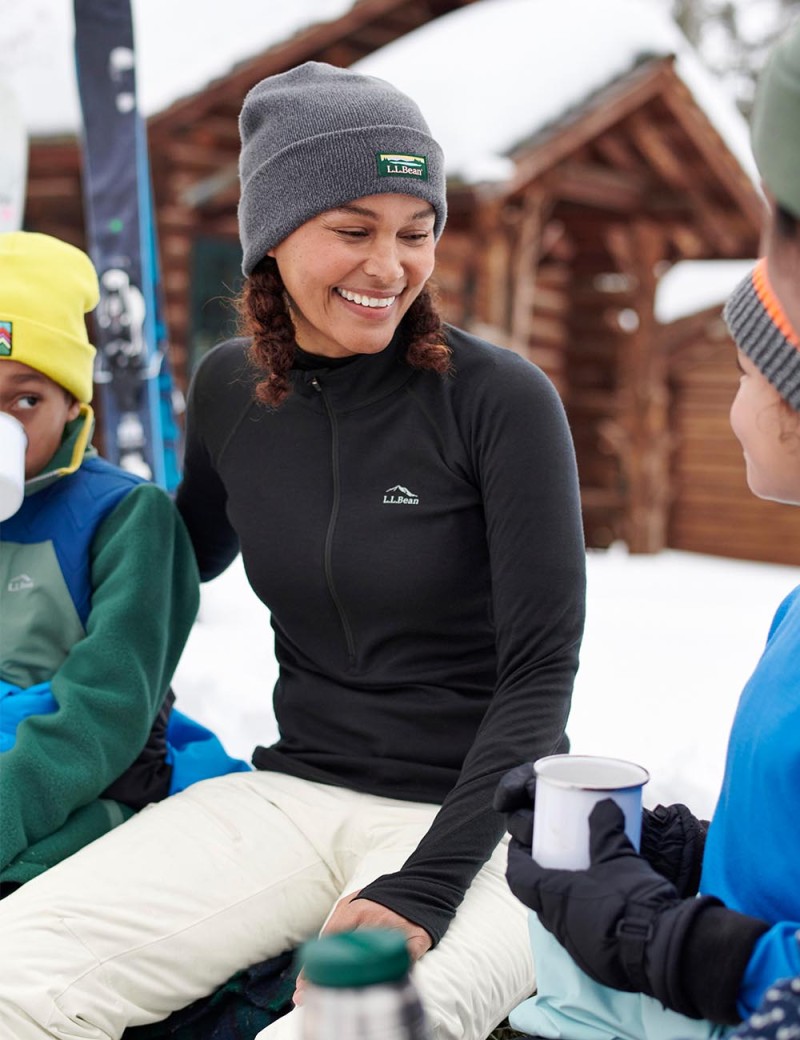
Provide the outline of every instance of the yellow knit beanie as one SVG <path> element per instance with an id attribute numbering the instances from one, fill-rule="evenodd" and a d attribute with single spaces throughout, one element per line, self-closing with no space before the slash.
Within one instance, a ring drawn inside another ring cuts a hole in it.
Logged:
<path id="1" fill-rule="evenodd" d="M 17 361 L 42 373 L 63 387 L 82 403 L 87 403 L 92 399 L 94 347 L 88 339 L 84 315 L 94 309 L 99 299 L 97 274 L 89 257 L 79 249 L 49 235 L 31 232 L 0 232 L 0 363 L 5 360 Z"/>

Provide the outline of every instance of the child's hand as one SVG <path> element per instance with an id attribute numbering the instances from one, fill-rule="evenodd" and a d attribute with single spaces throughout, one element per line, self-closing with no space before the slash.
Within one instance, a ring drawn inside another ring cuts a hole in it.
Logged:
<path id="1" fill-rule="evenodd" d="M 512 838 L 509 849 L 507 878 L 514 895 L 538 914 L 541 925 L 553 934 L 586 974 L 607 987 L 654 996 L 665 1006 L 693 1018 L 705 1018 L 725 1024 L 738 1022 L 736 999 L 743 974 L 755 943 L 768 928 L 766 923 L 725 908 L 716 897 L 681 899 L 672 883 L 659 874 L 634 849 L 624 832 L 624 814 L 610 798 L 596 803 L 589 817 L 591 866 L 584 870 L 543 869 L 530 857 L 530 847 Z M 686 966 L 710 961 L 720 966 L 713 984 Z"/>

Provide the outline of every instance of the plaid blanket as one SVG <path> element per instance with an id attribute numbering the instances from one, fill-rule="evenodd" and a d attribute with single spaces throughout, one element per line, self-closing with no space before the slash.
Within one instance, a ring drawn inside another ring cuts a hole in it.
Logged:
<path id="1" fill-rule="evenodd" d="M 159 1023 L 126 1029 L 122 1040 L 251 1040 L 262 1029 L 290 1010 L 297 972 L 294 965 L 294 952 L 290 951 L 237 973 L 222 987 L 210 996 L 197 1001 Z"/>
<path id="2" fill-rule="evenodd" d="M 294 963 L 294 952 L 286 952 L 275 958 L 262 962 L 236 974 L 226 984 L 213 994 L 196 1002 L 153 1025 L 130 1028 L 123 1034 L 122 1040 L 252 1040 L 259 1031 L 289 1011 L 297 973 Z M 510 1028 L 506 1019 L 492 1033 L 488 1040 L 514 1040 L 525 1036 Z"/>

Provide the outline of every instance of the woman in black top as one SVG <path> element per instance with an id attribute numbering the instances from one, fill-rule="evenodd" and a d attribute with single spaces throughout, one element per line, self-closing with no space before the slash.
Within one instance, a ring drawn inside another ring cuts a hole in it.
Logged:
<path id="1" fill-rule="evenodd" d="M 435 1036 L 482 1039 L 534 985 L 523 909 L 504 885 L 501 817 L 492 810 L 492 792 L 506 768 L 566 748 L 565 730 L 584 619 L 584 554 L 574 453 L 561 402 L 543 372 L 514 354 L 440 322 L 427 287 L 446 214 L 443 156 L 415 104 L 384 81 L 310 62 L 262 82 L 248 94 L 242 113 L 240 226 L 247 282 L 240 302 L 245 335 L 213 350 L 197 369 L 189 400 L 184 478 L 177 497 L 205 580 L 219 574 L 241 550 L 249 581 L 270 611 L 280 675 L 273 695 L 280 740 L 254 751 L 255 773 L 196 788 L 193 800 L 173 798 L 173 813 L 153 809 L 85 858 L 81 873 L 94 875 L 85 899 L 75 899 L 76 877 L 51 872 L 47 907 L 68 903 L 79 922 L 59 947 L 55 1000 L 20 980 L 1 982 L 0 1023 L 7 1014 L 19 1040 L 49 1036 L 82 1016 L 116 1038 L 126 1024 L 155 1019 L 209 992 L 234 972 L 327 929 L 390 926 L 405 932 Z M 30 979 L 41 961 L 45 937 L 31 936 L 31 907 L 17 909 L 22 936 L 11 944 Z M 110 914 L 98 873 L 124 892 L 136 925 Z M 263 1031 L 264 1038 L 299 1034 L 294 1012 Z"/>

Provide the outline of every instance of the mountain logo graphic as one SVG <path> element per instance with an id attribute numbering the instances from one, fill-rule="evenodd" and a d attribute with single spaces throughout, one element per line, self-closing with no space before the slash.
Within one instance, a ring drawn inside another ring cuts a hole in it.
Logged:
<path id="1" fill-rule="evenodd" d="M 426 181 L 428 180 L 428 167 L 427 156 L 422 156 L 396 153 L 378 152 L 376 156 L 378 173 L 378 177 L 411 177 Z"/>
<path id="2" fill-rule="evenodd" d="M 412 505 L 419 505 L 419 496 L 406 487 L 398 484 L 388 489 L 384 492 L 383 499 L 383 504 Z"/>
<path id="3" fill-rule="evenodd" d="M 27 574 L 23 573 L 11 579 L 8 584 L 8 592 L 16 592 L 34 588 L 35 583 Z"/>
<path id="4" fill-rule="evenodd" d="M 9 321 L 0 321 L 0 356 L 11 356 L 12 352 L 13 322 Z"/>

